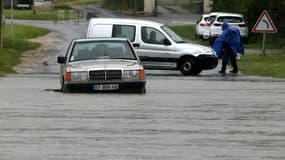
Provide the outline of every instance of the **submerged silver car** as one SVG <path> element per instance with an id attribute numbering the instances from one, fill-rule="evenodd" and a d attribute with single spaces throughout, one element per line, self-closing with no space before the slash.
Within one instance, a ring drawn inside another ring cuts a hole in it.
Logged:
<path id="1" fill-rule="evenodd" d="M 145 74 L 144 69 L 129 40 L 124 38 L 94 38 L 92 39 L 80 39 L 72 40 L 65 56 L 58 57 L 58 61 L 61 65 L 60 70 L 60 79 L 62 91 L 67 92 L 78 90 L 85 90 L 97 92 L 104 91 L 127 91 L 145 93 Z"/>

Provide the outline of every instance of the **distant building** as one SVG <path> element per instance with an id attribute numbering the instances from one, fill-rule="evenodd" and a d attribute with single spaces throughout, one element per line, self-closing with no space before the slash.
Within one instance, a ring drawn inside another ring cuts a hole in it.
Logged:
<path id="1" fill-rule="evenodd" d="M 37 7 L 38 6 L 42 6 L 46 7 L 51 6 L 52 2 L 52 0 L 34 0 L 33 5 Z"/>
<path id="2" fill-rule="evenodd" d="M 144 13 L 147 14 L 151 14 L 155 13 L 156 5 L 156 0 L 144 0 Z"/>

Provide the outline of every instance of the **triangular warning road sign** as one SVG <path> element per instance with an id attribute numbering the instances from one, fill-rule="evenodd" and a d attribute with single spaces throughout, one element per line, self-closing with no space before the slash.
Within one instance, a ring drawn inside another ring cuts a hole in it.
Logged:
<path id="1" fill-rule="evenodd" d="M 265 33 L 276 33 L 277 31 L 276 27 L 274 26 L 273 22 L 270 17 L 267 11 L 265 10 L 264 10 L 258 19 L 256 23 L 252 29 L 252 32 Z"/>

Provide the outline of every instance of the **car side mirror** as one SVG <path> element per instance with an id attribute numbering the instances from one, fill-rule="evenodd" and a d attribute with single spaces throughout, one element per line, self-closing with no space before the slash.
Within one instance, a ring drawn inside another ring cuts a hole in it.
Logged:
<path id="1" fill-rule="evenodd" d="M 62 56 L 60 56 L 57 58 L 57 62 L 61 64 L 67 63 L 66 62 L 67 58 Z"/>
<path id="2" fill-rule="evenodd" d="M 164 45 L 171 45 L 171 43 L 166 37 L 164 40 Z"/>

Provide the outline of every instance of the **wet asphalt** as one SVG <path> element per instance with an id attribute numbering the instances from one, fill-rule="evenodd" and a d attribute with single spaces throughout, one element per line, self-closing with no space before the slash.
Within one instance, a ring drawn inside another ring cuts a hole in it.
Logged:
<path id="1" fill-rule="evenodd" d="M 48 51 L 48 65 L 42 66 L 40 70 L 34 73 L 16 74 L 0 78 L 0 160 L 79 160 L 134 160 L 187 160 L 191 159 L 196 160 L 281 160 L 285 159 L 285 80 L 281 79 L 249 76 L 240 73 L 236 75 L 229 74 L 222 76 L 217 73 L 218 69 L 202 72 L 200 76 L 194 77 L 184 77 L 177 71 L 157 71 L 147 70 L 147 89 L 146 94 L 95 93 L 75 93 L 67 94 L 59 91 L 59 84 L 58 67 L 55 56 L 63 55 L 70 38 L 81 37 L 85 35 L 86 21 L 81 21 L 79 25 L 72 22 L 59 22 L 55 24 L 50 22 L 18 21 L 17 23 L 42 26 L 61 33 L 62 42 L 55 46 L 53 50 Z"/>

